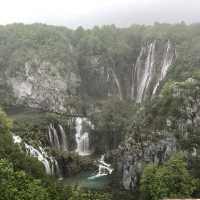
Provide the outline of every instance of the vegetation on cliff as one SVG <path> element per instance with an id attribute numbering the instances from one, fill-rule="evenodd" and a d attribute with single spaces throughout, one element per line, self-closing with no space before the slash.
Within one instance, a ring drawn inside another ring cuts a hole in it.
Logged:
<path id="1" fill-rule="evenodd" d="M 200 138 L 199 134 L 200 124 L 200 36 L 200 24 L 187 25 L 183 23 L 174 25 L 156 23 L 154 26 L 142 26 L 134 25 L 128 28 L 117 28 L 113 25 L 111 26 L 95 27 L 88 31 L 80 27 L 76 30 L 72 30 L 62 27 L 57 27 L 38 24 L 29 25 L 17 24 L 5 26 L 0 26 L 0 67 L 2 71 L 0 75 L 0 105 L 8 110 L 17 103 L 12 90 L 7 83 L 9 77 L 22 76 L 24 72 L 24 64 L 31 60 L 40 60 L 50 63 L 53 68 L 63 76 L 70 71 L 81 76 L 77 78 L 81 82 L 75 90 L 68 88 L 66 92 L 67 98 L 65 104 L 79 112 L 84 114 L 96 111 L 94 115 L 90 116 L 95 128 L 93 135 L 97 154 L 106 151 L 111 151 L 116 158 L 112 158 L 113 165 L 117 165 L 118 158 L 125 153 L 133 151 L 136 144 L 138 152 L 144 152 L 145 145 L 158 141 L 166 136 L 174 136 L 177 142 L 177 151 L 185 151 L 184 158 L 176 157 L 165 162 L 159 162 L 159 166 L 148 165 L 145 169 L 142 179 L 137 181 L 138 193 L 144 192 L 146 196 L 143 198 L 155 200 L 161 197 L 172 197 L 199 196 L 200 192 L 199 188 L 193 185 L 199 183 L 200 177 L 199 169 L 200 165 Z M 12 121 L 6 116 L 4 112 L 0 111 L 0 184 L 2 199 L 55 199 L 62 200 L 67 199 L 71 200 L 82 199 L 112 199 L 110 194 L 98 192 L 89 192 L 63 186 L 45 175 L 43 166 L 37 160 L 26 155 L 20 150 L 18 146 L 13 144 L 11 135 Z M 152 40 L 164 41 L 171 40 L 176 47 L 176 60 L 169 69 L 167 76 L 160 86 L 158 95 L 139 104 L 129 100 L 127 92 L 127 76 L 131 76 L 128 66 L 132 66 L 136 61 L 142 45 Z M 28 118 L 26 114 L 22 117 L 15 116 L 15 130 L 22 131 L 26 139 L 40 140 L 46 143 L 42 129 L 51 121 L 57 121 L 54 117 L 38 113 Z M 104 81 L 109 77 L 98 76 L 108 70 L 110 66 L 115 69 L 120 79 L 122 87 L 122 94 L 124 101 L 120 101 L 117 96 L 106 96 L 112 88 L 114 93 L 117 88 L 108 85 L 112 83 Z M 37 68 L 35 61 L 31 64 L 32 70 Z M 28 106 L 25 98 L 23 106 Z M 173 183 L 181 187 L 171 187 Z M 129 196 L 133 198 L 135 194 Z M 141 163 L 145 165 L 149 163 Z"/>

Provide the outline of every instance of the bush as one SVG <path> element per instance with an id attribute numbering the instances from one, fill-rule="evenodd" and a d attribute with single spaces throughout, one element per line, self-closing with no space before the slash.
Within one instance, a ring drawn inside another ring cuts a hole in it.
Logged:
<path id="1" fill-rule="evenodd" d="M 187 165 L 182 156 L 178 154 L 165 163 L 161 166 L 156 167 L 152 165 L 148 165 L 144 170 L 144 172 L 141 181 L 141 192 L 144 196 L 144 200 L 158 200 L 166 197 L 169 198 L 183 198 L 190 197 L 195 189 L 196 184 L 196 180 L 190 175 L 187 169 Z"/>

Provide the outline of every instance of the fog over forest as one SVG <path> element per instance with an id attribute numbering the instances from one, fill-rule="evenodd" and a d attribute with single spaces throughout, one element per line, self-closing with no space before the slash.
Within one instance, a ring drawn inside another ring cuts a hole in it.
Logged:
<path id="1" fill-rule="evenodd" d="M 56 0 L 49 1 L 45 0 L 41 1 L 37 0 L 33 1 L 28 1 L 24 0 L 16 1 L 9 0 L 1 2 L 0 15 L 0 24 L 7 24 L 16 22 L 29 23 L 44 23 L 56 25 L 63 25 L 71 28 L 75 28 L 79 26 L 90 27 L 97 25 L 114 24 L 121 27 L 125 27 L 134 24 L 153 24 L 154 22 L 171 23 L 176 23 L 184 20 L 187 23 L 195 23 L 199 21 L 200 17 L 200 11 L 199 13 L 200 3 L 198 0 L 154 0 L 105 0 L 97 1 L 87 0 L 83 1 L 79 0 L 70 1 L 60 0 L 54 1 Z"/>

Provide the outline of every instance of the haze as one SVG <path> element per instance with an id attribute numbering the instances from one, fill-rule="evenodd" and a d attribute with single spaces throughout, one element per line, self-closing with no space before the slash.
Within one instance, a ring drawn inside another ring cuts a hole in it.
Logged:
<path id="1" fill-rule="evenodd" d="M 75 28 L 79 26 L 92 27 L 95 25 L 112 24 L 116 24 L 117 26 L 124 27 L 134 24 L 152 24 L 156 22 L 176 23 L 184 20 L 187 23 L 195 23 L 200 22 L 200 0 L 71 0 L 16 0 L 8 0 L 4 1 L 2 0 L 0 10 L 0 24 L 20 23 L 18 22 L 27 23 L 43 23 L 57 25 L 63 25 L 71 28 Z"/>

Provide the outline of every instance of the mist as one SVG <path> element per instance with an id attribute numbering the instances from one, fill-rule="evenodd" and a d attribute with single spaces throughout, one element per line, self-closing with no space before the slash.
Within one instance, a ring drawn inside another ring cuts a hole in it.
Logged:
<path id="1" fill-rule="evenodd" d="M 124 0 L 99 0 L 95 1 L 89 0 L 82 1 L 82 0 L 67 1 L 63 0 L 56 0 L 49 1 L 45 0 L 41 1 L 37 0 L 32 0 L 28 1 L 24 0 L 15 1 L 10 0 L 1 2 L 0 15 L 0 24 L 21 23 L 29 24 L 34 23 L 43 23 L 55 25 L 63 25 L 71 28 L 75 28 L 79 26 L 90 28 L 96 25 L 114 24 L 120 27 L 126 27 L 132 24 L 153 24 L 154 22 L 169 23 L 177 23 L 183 21 L 187 23 L 196 23 L 200 22 L 200 1 L 196 0 Z"/>

